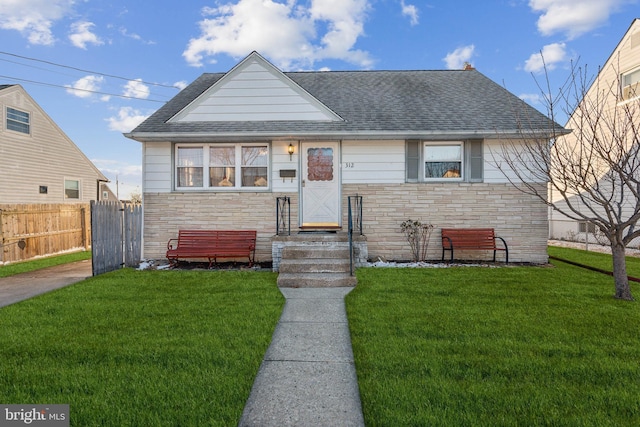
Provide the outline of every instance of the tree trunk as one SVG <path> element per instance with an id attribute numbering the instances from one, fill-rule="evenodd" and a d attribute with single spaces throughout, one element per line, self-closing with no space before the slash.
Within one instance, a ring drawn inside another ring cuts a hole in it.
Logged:
<path id="1" fill-rule="evenodd" d="M 626 269 L 625 246 L 620 243 L 612 243 L 611 247 L 612 251 L 613 265 L 613 275 L 615 283 L 615 298 L 624 300 L 633 301 Z"/>

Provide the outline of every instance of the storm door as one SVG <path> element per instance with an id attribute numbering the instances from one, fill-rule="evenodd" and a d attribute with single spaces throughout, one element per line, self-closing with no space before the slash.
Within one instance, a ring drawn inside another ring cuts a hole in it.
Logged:
<path id="1" fill-rule="evenodd" d="M 301 227 L 306 228 L 336 228 L 341 226 L 340 203 L 340 171 L 339 142 L 324 142 L 322 143 L 302 143 L 301 148 L 302 161 L 301 192 Z"/>

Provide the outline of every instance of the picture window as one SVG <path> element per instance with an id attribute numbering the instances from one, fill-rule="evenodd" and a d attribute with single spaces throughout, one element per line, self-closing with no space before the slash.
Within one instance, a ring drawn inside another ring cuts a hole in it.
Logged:
<path id="1" fill-rule="evenodd" d="M 484 168 L 483 139 L 470 139 L 463 141 L 440 141 L 406 140 L 406 182 L 412 182 L 483 182 L 484 176 Z"/>
<path id="2" fill-rule="evenodd" d="M 221 190 L 255 188 L 267 188 L 269 184 L 269 150 L 267 144 L 206 144 L 199 146 L 176 145 L 176 188 L 181 189 L 200 189 Z"/>

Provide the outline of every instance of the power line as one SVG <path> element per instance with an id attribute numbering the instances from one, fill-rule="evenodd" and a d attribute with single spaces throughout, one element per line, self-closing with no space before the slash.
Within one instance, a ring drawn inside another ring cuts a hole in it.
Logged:
<path id="1" fill-rule="evenodd" d="M 0 78 L 6 79 L 45 86 L 58 88 L 62 88 L 71 91 L 77 91 L 90 93 L 95 94 L 111 96 L 120 98 L 137 100 L 153 102 L 162 103 L 166 103 L 166 101 L 153 99 L 141 98 L 130 96 L 97 91 L 86 89 L 76 88 L 69 86 L 65 86 L 48 83 L 41 82 L 25 79 L 1 75 L 0 74 Z"/>
<path id="2" fill-rule="evenodd" d="M 40 70 L 65 76 L 75 77 L 77 77 L 73 75 L 68 73 L 64 73 L 59 71 L 55 71 L 51 69 L 42 67 L 38 67 L 33 65 L 28 65 L 21 62 L 9 60 L 10 59 L 4 59 L 0 58 L 0 61 L 25 67 L 28 67 L 33 69 Z"/>
<path id="3" fill-rule="evenodd" d="M 0 51 L 0 54 L 14 57 L 22 59 L 46 64 L 58 67 L 69 69 L 86 73 L 96 74 L 112 78 L 128 81 L 137 81 L 149 85 L 178 89 L 181 89 L 174 85 L 167 85 L 158 83 L 154 83 L 143 81 L 139 79 L 134 79 L 93 71 L 70 66 L 48 61 L 30 57 L 28 57 L 11 53 L 2 51 Z"/>

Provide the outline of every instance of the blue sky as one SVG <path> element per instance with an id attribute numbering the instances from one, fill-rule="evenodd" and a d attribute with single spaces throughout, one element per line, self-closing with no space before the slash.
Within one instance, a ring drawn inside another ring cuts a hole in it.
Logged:
<path id="1" fill-rule="evenodd" d="M 562 85 L 571 63 L 577 61 L 595 74 L 640 12 L 638 0 L 425 0 L 215 0 L 178 2 L 164 0 L 112 1 L 75 0 L 0 0 L 0 84 L 20 84 L 110 180 L 113 191 L 118 176 L 120 198 L 126 198 L 131 191 L 141 191 L 141 144 L 122 136 L 203 72 L 226 72 L 254 49 L 284 71 L 329 70 L 459 69 L 468 61 L 482 73 L 543 111 L 535 78 L 544 79 L 539 55 L 542 50 L 553 89 Z"/>

